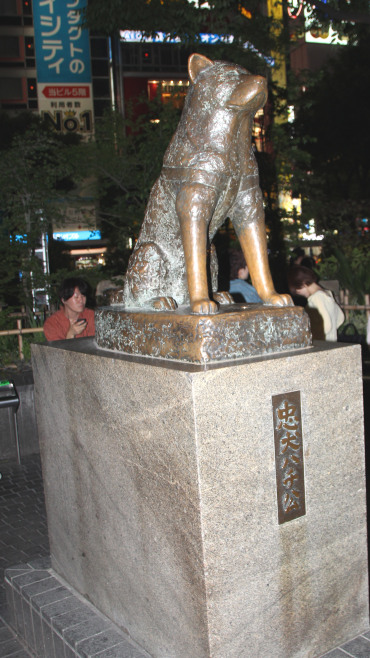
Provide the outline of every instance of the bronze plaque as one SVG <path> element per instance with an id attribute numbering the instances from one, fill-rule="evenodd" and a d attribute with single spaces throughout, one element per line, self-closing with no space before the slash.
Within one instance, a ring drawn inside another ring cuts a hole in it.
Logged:
<path id="1" fill-rule="evenodd" d="M 281 524 L 306 514 L 305 502 L 304 465 L 301 412 L 300 392 L 296 391 L 278 395 L 272 396 L 275 448 L 276 480 L 277 486 L 278 519 Z"/>

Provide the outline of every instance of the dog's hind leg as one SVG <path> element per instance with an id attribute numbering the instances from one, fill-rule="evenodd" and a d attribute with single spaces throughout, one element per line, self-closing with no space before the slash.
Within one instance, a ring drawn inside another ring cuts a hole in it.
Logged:
<path id="1" fill-rule="evenodd" d="M 125 281 L 123 290 L 112 293 L 111 300 L 111 304 L 123 304 L 126 308 L 145 307 L 153 308 L 157 310 L 171 310 L 177 307 L 175 300 L 171 297 L 163 295 L 164 284 L 168 277 L 168 273 L 167 260 L 158 245 L 151 243 L 144 243 L 137 248 L 130 257 L 128 269 L 125 277 Z"/>

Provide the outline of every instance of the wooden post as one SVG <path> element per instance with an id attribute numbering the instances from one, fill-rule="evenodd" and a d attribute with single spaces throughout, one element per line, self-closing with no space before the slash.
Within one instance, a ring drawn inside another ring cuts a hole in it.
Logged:
<path id="1" fill-rule="evenodd" d="M 19 354 L 20 360 L 24 360 L 23 345 L 23 339 L 21 331 L 22 331 L 22 321 L 23 320 L 19 319 L 17 321 L 17 329 L 19 330 L 18 339 L 18 344 Z"/>
<path id="2" fill-rule="evenodd" d="M 365 294 L 365 300 L 366 312 L 367 322 L 369 322 L 370 314 L 370 294 Z"/>
<path id="3" fill-rule="evenodd" d="M 348 306 L 349 302 L 349 294 L 348 290 L 345 290 L 344 293 L 344 306 Z M 345 317 L 346 321 L 348 321 L 349 313 L 348 309 L 344 311 L 345 313 Z"/>

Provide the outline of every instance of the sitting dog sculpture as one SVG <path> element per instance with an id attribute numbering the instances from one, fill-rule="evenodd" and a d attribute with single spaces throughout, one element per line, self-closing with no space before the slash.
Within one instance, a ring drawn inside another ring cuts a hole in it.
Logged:
<path id="1" fill-rule="evenodd" d="M 268 262 L 262 194 L 259 187 L 258 170 L 251 142 L 252 123 L 256 111 L 265 105 L 267 98 L 267 84 L 263 77 L 252 75 L 242 67 L 221 61 L 213 61 L 199 54 L 191 54 L 187 67 L 191 83 L 178 127 L 165 153 L 162 170 L 151 192 L 139 238 L 129 261 L 123 290 L 112 292 L 111 304 L 122 304 L 127 308 L 147 307 L 159 310 L 174 309 L 178 306 L 190 305 L 190 312 L 197 314 L 215 314 L 218 310 L 218 303 L 234 303 L 229 293 L 210 293 L 210 288 L 217 290 L 217 260 L 211 243 L 216 232 L 228 217 L 232 222 L 243 250 L 253 283 L 264 304 L 284 306 L 293 304 L 289 295 L 279 295 L 274 289 Z"/>

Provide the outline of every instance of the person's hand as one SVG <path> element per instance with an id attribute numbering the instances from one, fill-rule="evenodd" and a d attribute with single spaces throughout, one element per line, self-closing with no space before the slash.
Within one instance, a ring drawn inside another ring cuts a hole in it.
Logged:
<path id="1" fill-rule="evenodd" d="M 66 338 L 69 339 L 74 338 L 83 332 L 88 322 L 84 319 L 78 319 L 74 321 L 70 319 L 70 327 L 67 333 L 67 334 Z"/>

